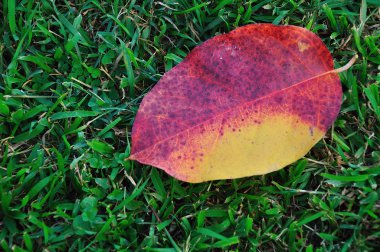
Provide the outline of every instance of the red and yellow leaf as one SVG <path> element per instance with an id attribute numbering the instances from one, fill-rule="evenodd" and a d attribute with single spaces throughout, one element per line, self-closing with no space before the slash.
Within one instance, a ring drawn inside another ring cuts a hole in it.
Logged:
<path id="1" fill-rule="evenodd" d="M 342 94 L 339 76 L 333 68 L 333 60 L 327 48 L 316 35 L 305 29 L 292 26 L 278 26 L 267 24 L 257 24 L 241 27 L 229 33 L 212 38 L 192 50 L 184 60 L 170 71 L 166 73 L 142 101 L 133 126 L 131 159 L 160 168 L 180 180 L 191 182 L 199 182 L 218 179 L 225 179 L 264 174 L 280 169 L 302 157 L 320 140 L 336 118 L 340 108 Z"/>

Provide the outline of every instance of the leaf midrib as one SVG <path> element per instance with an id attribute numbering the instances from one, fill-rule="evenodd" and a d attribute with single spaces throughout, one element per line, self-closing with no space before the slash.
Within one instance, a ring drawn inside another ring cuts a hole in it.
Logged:
<path id="1" fill-rule="evenodd" d="M 239 108 L 259 101 L 277 94 L 299 86 L 311 80 L 313 80 L 324 76 L 330 74 L 336 74 L 335 69 L 322 73 L 302 81 L 287 87 L 280 89 L 268 94 L 253 100 L 242 103 L 236 106 L 230 108 L 206 120 L 192 126 L 184 130 L 178 132 L 168 137 L 158 141 L 151 146 L 130 155 L 129 159 L 133 159 L 133 156 L 135 156 L 150 149 L 152 149 L 159 144 L 166 141 L 178 136 L 179 135 L 190 130 L 202 125 L 208 122 L 226 114 L 231 111 Z"/>

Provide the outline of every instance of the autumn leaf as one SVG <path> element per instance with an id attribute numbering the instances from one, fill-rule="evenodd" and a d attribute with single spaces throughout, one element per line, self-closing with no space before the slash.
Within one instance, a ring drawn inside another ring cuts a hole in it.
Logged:
<path id="1" fill-rule="evenodd" d="M 293 26 L 277 26 L 269 24 L 256 24 L 242 27 L 226 34 L 215 37 L 194 48 L 184 60 L 161 78 L 157 85 L 143 99 L 133 126 L 131 159 L 160 168 L 178 179 L 189 182 L 199 182 L 218 179 L 226 179 L 263 174 L 278 170 L 304 156 L 324 135 L 335 119 L 340 109 L 342 94 L 338 72 L 346 69 L 334 70 L 331 54 L 318 36 L 308 30 Z"/>

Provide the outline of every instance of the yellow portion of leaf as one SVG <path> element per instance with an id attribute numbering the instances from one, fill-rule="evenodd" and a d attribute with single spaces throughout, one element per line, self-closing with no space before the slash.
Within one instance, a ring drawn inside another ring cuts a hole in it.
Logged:
<path id="1" fill-rule="evenodd" d="M 324 132 L 313 126 L 302 121 L 299 117 L 288 114 L 269 116 L 260 123 L 245 125 L 238 130 L 233 131 L 232 129 L 226 130 L 223 135 L 214 140 L 211 145 L 209 134 L 199 135 L 193 141 L 202 146 L 207 146 L 202 159 L 197 161 L 195 167 L 192 167 L 193 171 L 188 167 L 186 163 L 182 163 L 182 169 L 173 175 L 183 180 L 190 182 L 201 182 L 210 180 L 236 178 L 241 177 L 264 174 L 278 170 L 304 156 L 323 136 Z M 186 147 L 178 149 L 173 155 L 176 156 L 187 151 Z"/>

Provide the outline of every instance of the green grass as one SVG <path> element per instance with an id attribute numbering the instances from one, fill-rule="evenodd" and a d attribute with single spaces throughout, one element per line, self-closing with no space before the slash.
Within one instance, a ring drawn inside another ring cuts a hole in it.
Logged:
<path id="1" fill-rule="evenodd" d="M 348 1 L 298 1 L 182 1 L 124 1 L 114 0 L 62 1 L 2 0 L 1 4 L 0 51 L 0 251 L 109 251 L 196 251 L 201 250 L 274 251 L 370 251 L 380 247 L 380 106 L 379 90 L 380 36 L 379 0 Z M 342 109 L 333 127 L 305 158 L 282 170 L 263 176 L 198 184 L 181 183 L 160 170 L 125 160 L 129 156 L 131 127 L 141 99 L 165 72 L 181 61 L 195 46 L 213 36 L 246 24 L 261 22 L 295 25 L 308 28 L 319 35 L 331 51 L 337 67 L 342 66 L 357 52 L 359 58 L 351 69 L 340 74 L 344 92 Z"/>

